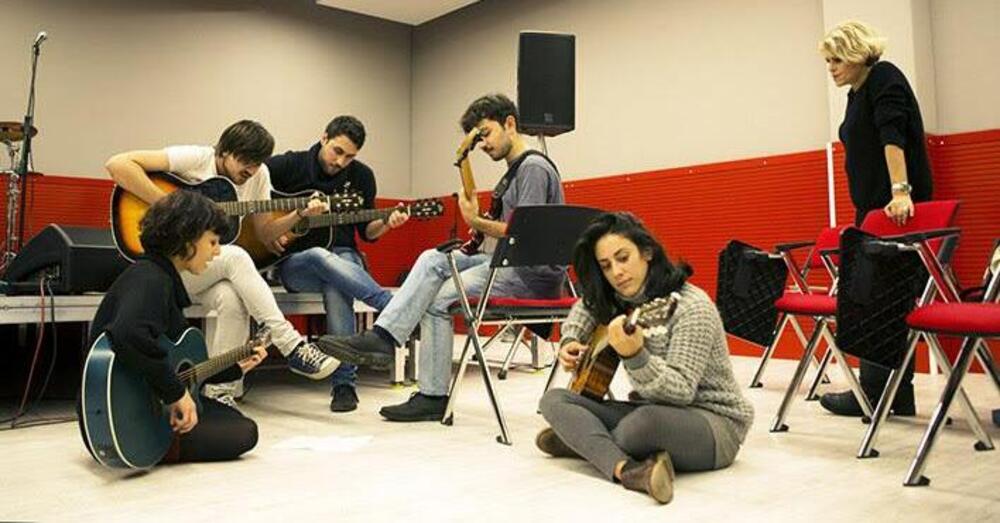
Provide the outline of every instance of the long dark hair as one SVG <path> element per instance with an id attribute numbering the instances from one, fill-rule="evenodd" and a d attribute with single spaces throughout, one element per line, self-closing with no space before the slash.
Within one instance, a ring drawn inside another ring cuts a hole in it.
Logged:
<path id="1" fill-rule="evenodd" d="M 179 256 L 186 261 L 195 255 L 194 245 L 206 231 L 212 231 L 221 236 L 227 235 L 228 223 L 222 209 L 210 199 L 193 191 L 177 190 L 153 204 L 140 221 L 140 243 L 147 254 L 156 254 L 164 257 Z"/>
<path id="2" fill-rule="evenodd" d="M 616 234 L 628 239 L 638 247 L 640 253 L 651 256 L 645 287 L 645 294 L 648 299 L 663 297 L 679 289 L 693 273 L 693 269 L 685 262 L 672 263 L 661 245 L 649 232 L 640 220 L 629 212 L 615 212 L 598 215 L 584 231 L 574 247 L 573 266 L 582 287 L 584 303 L 600 323 L 608 323 L 615 316 L 624 312 L 624 305 L 617 297 L 615 290 L 606 278 L 596 259 L 595 248 L 598 241 L 607 234 Z"/>

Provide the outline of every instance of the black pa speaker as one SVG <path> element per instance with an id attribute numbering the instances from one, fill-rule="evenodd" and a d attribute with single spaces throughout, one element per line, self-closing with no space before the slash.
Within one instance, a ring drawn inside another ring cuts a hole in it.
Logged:
<path id="1" fill-rule="evenodd" d="M 3 278 L 8 284 L 10 294 L 38 294 L 41 278 L 50 277 L 50 286 L 53 294 L 74 294 L 93 291 L 105 292 L 121 272 L 128 266 L 128 262 L 121 256 L 116 248 L 110 229 L 63 226 L 56 224 L 49 224 L 25 245 L 11 263 Z"/>
<path id="2" fill-rule="evenodd" d="M 520 116 L 519 129 L 524 134 L 554 136 L 573 130 L 575 126 L 575 36 L 570 34 L 535 32 L 520 32 L 518 58 L 518 104 Z"/>

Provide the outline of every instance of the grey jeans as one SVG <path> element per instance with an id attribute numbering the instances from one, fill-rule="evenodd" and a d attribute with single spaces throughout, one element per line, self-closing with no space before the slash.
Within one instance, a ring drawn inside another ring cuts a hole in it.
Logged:
<path id="1" fill-rule="evenodd" d="M 541 412 L 560 439 L 594 466 L 609 479 L 613 480 L 615 464 L 628 459 L 641 460 L 661 451 L 668 451 L 676 471 L 699 471 L 717 469 L 715 437 L 708 420 L 694 409 L 656 404 L 639 404 L 615 401 L 596 401 L 563 389 L 551 389 L 541 399 Z"/>

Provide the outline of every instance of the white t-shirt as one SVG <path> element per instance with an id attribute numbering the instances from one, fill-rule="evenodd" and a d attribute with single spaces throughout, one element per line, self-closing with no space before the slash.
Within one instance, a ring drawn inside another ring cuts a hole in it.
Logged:
<path id="1" fill-rule="evenodd" d="M 194 145 L 169 146 L 164 149 L 168 157 L 169 171 L 189 181 L 198 182 L 222 175 L 216 171 L 215 152 L 214 147 Z M 258 200 L 270 200 L 272 189 L 269 172 L 265 164 L 261 164 L 257 172 L 242 185 L 236 185 L 237 196 L 239 201 Z"/>

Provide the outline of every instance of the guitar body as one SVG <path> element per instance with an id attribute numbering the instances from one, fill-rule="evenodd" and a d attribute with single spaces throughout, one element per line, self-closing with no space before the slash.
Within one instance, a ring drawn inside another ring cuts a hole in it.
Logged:
<path id="1" fill-rule="evenodd" d="M 620 358 L 617 353 L 608 343 L 607 326 L 602 325 L 595 328 L 591 341 L 569 386 L 570 391 L 598 401 L 602 400 L 608 393 L 612 379 L 620 363 Z"/>
<path id="2" fill-rule="evenodd" d="M 114 240 L 118 249 L 124 257 L 133 261 L 144 252 L 140 242 L 140 223 L 149 208 L 148 204 L 116 184 L 112 192 L 111 201 L 111 227 Z M 179 189 L 195 191 L 216 202 L 237 201 L 237 196 L 235 185 L 229 179 L 219 176 L 200 182 L 189 182 L 171 173 L 157 172 L 149 174 L 149 178 L 157 187 L 169 193 Z M 219 239 L 222 244 L 232 243 L 240 234 L 240 216 L 227 216 L 229 227 L 228 234 Z"/>
<path id="3" fill-rule="evenodd" d="M 284 252 L 280 254 L 276 254 L 270 251 L 259 239 L 250 216 L 243 217 L 243 223 L 235 243 L 245 249 L 254 261 L 255 267 L 259 270 L 264 270 L 281 262 L 290 255 L 307 250 L 314 247 L 330 248 L 333 242 L 334 236 L 333 227 L 310 228 L 304 236 L 296 238 L 287 245 Z M 272 199 L 307 197 L 316 192 L 312 190 L 306 190 L 294 193 L 284 193 L 280 191 L 272 190 Z M 287 212 L 270 212 L 273 218 L 284 216 Z"/>
<path id="4" fill-rule="evenodd" d="M 169 411 L 158 398 L 143 377 L 117 360 L 108 336 L 105 332 L 93 344 L 84 365 L 81 398 L 84 433 L 94 458 L 105 467 L 117 469 L 148 469 L 160 462 L 170 447 L 173 435 L 169 422 Z M 176 344 L 165 337 L 160 337 L 159 344 L 167 353 L 168 365 L 178 373 L 208 358 L 204 336 L 195 328 L 185 330 Z M 200 399 L 197 393 L 200 383 L 193 383 L 189 391 L 201 411 Z"/>

